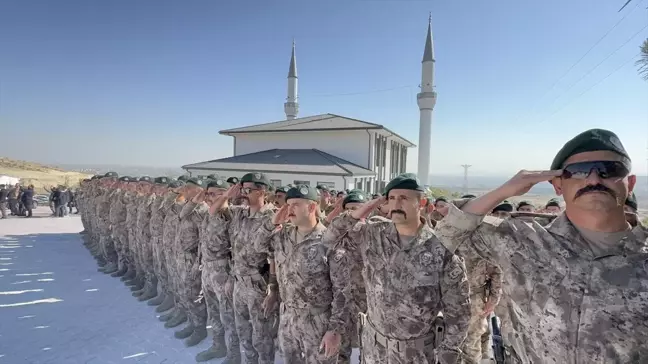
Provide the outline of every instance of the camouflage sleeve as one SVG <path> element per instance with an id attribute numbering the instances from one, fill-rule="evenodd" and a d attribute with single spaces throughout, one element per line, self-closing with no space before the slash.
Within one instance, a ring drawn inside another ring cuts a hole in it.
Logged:
<path id="1" fill-rule="evenodd" d="M 486 272 L 487 276 L 490 280 L 491 285 L 489 294 L 488 299 L 493 301 L 495 304 L 499 303 L 502 295 L 503 277 L 503 271 L 500 266 L 487 261 Z"/>
<path id="2" fill-rule="evenodd" d="M 329 319 L 328 331 L 334 331 L 338 333 L 343 337 L 347 336 L 350 330 L 349 324 L 353 310 L 353 301 L 352 286 L 351 269 L 353 262 L 348 251 L 342 248 L 336 248 L 330 250 L 328 259 L 330 272 L 329 273 L 331 281 L 333 293 L 333 299 L 331 305 L 331 315 Z"/>
<path id="3" fill-rule="evenodd" d="M 254 243 L 255 250 L 260 253 L 265 253 L 269 255 L 268 259 L 273 259 L 273 241 L 281 231 L 280 227 L 273 224 L 271 220 L 267 220 L 258 228 Z"/>
<path id="4" fill-rule="evenodd" d="M 461 353 L 460 348 L 467 335 L 469 320 L 471 316 L 470 293 L 469 285 L 465 265 L 461 258 L 448 252 L 445 258 L 440 284 L 445 326 L 445 335 L 439 349 L 439 359 L 441 363 L 457 363 Z"/>
<path id="5" fill-rule="evenodd" d="M 191 201 L 187 201 L 180 212 L 179 219 L 184 219 L 194 212 L 198 206 L 198 204 L 194 203 Z"/>
<path id="6" fill-rule="evenodd" d="M 345 234 L 353 229 L 359 236 L 362 236 L 367 224 L 352 217 L 351 213 L 346 212 L 333 219 L 327 228 L 321 240 L 328 246 L 334 246 L 342 237 Z"/>
<path id="7" fill-rule="evenodd" d="M 165 196 L 163 203 L 161 204 L 161 208 L 168 209 L 169 209 L 173 206 L 175 201 L 179 194 L 175 193 L 176 192 L 171 192 Z"/>

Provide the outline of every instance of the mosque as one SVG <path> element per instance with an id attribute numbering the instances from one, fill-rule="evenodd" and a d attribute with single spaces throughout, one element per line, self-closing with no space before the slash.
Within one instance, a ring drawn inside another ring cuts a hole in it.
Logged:
<path id="1" fill-rule="evenodd" d="M 217 174 L 221 176 L 239 176 L 251 172 L 265 173 L 275 187 L 291 184 L 324 185 L 337 190 L 359 188 L 371 193 L 380 193 L 387 183 L 397 175 L 405 172 L 408 148 L 416 146 L 395 132 L 379 124 L 330 113 L 303 117 L 299 117 L 298 77 L 295 44 L 293 43 L 288 74 L 287 98 L 284 104 L 285 120 L 224 130 L 218 133 L 234 137 L 233 156 L 181 166 L 191 175 Z M 420 114 L 419 145 L 418 152 L 418 175 L 424 185 L 429 185 L 430 144 L 433 109 L 436 103 L 436 93 L 434 87 L 434 51 L 430 17 L 423 53 L 420 92 L 416 95 Z"/>

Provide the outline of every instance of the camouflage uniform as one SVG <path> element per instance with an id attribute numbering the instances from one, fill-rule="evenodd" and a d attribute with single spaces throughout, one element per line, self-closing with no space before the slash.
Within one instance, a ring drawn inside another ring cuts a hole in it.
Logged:
<path id="1" fill-rule="evenodd" d="M 485 302 L 490 301 L 497 303 L 501 299 L 502 281 L 502 271 L 500 267 L 485 258 L 469 244 L 463 244 L 457 249 L 456 254 L 464 259 L 470 285 L 471 299 L 471 316 L 468 328 L 467 336 L 462 349 L 465 355 L 465 360 L 466 364 L 479 364 L 482 359 L 487 359 L 491 358 L 491 351 L 487 317 L 483 314 L 485 307 Z"/>
<path id="2" fill-rule="evenodd" d="M 529 223 L 516 218 L 500 219 L 467 214 L 450 204 L 449 214 L 439 225 L 437 234 L 451 251 L 463 244 L 469 244 L 482 255 L 498 263 L 503 268 L 504 282 L 502 300 L 495 312 L 500 318 L 508 363 L 566 363 L 581 364 L 604 363 L 648 363 L 648 324 L 648 248 L 644 239 L 629 231 L 611 251 L 603 255 L 594 255 L 589 245 L 563 213 L 546 228 L 536 223 L 531 230 L 522 227 Z M 468 201 L 457 201 L 460 207 Z"/>
<path id="3" fill-rule="evenodd" d="M 230 298 L 233 292 L 225 292 L 225 285 L 231 277 L 229 271 L 230 251 L 219 251 L 218 248 L 224 246 L 223 242 L 229 241 L 229 237 L 224 229 L 219 229 L 219 220 L 207 214 L 204 219 L 201 228 L 200 249 L 202 268 L 202 287 L 208 312 L 209 324 L 212 328 L 213 344 L 218 346 L 224 343 L 227 348 L 227 361 L 232 364 L 240 362 L 240 347 L 238 335 L 236 331 L 233 302 Z M 225 233 L 225 236 L 219 235 Z"/>
<path id="4" fill-rule="evenodd" d="M 117 263 L 117 255 L 111 233 L 110 228 L 110 212 L 111 202 L 110 197 L 113 192 L 113 190 L 106 189 L 98 198 L 97 203 L 97 222 L 99 230 L 99 244 L 102 250 L 103 254 L 105 260 L 116 265 Z"/>
<path id="5" fill-rule="evenodd" d="M 179 213 L 182 206 L 175 201 L 178 195 L 177 193 L 171 191 L 162 208 L 166 210 L 165 215 L 163 233 L 163 252 L 164 258 L 163 260 L 166 267 L 168 287 L 169 292 L 172 294 L 176 302 L 176 307 L 178 307 L 179 301 L 179 292 L 177 268 L 175 262 L 175 242 L 179 221 Z"/>
<path id="6" fill-rule="evenodd" d="M 126 202 L 127 200 L 126 209 L 127 213 L 126 218 L 126 225 L 128 237 L 126 247 L 128 260 L 132 267 L 134 271 L 137 271 L 138 276 L 142 273 L 140 269 L 137 265 L 135 253 L 136 253 L 136 235 L 137 213 L 137 195 L 133 192 L 127 193 Z"/>
<path id="7" fill-rule="evenodd" d="M 348 335 L 350 331 L 349 319 L 354 308 L 350 282 L 352 262 L 348 253 L 343 249 L 333 249 L 322 242 L 322 236 L 326 229 L 321 223 L 301 241 L 296 240 L 297 228 L 290 224 L 275 232 L 275 226 L 269 221 L 258 233 L 258 237 L 255 244 L 258 251 L 267 253 L 274 259 L 280 296 L 282 301 L 280 311 L 279 340 L 286 364 L 327 363 L 350 363 L 351 346 Z M 342 336 L 341 350 L 338 357 L 327 358 L 318 350 L 322 339 L 327 331 L 334 331 Z"/>
<path id="8" fill-rule="evenodd" d="M 179 221 L 175 241 L 175 246 L 178 250 L 175 254 L 176 264 L 179 274 L 179 293 L 180 303 L 187 313 L 190 322 L 197 330 L 206 328 L 207 314 L 204 300 L 197 301 L 200 294 L 201 286 L 201 282 L 200 261 L 198 257 L 198 248 L 201 224 L 206 210 L 204 204 L 197 205 L 189 201 L 184 204 L 179 215 Z"/>
<path id="9" fill-rule="evenodd" d="M 350 213 L 346 213 L 332 221 L 324 237 L 324 242 L 336 242 L 346 231 L 352 236 L 350 240 L 363 255 L 363 275 L 367 292 L 367 315 L 361 315 L 361 343 L 364 363 L 435 363 L 437 351 L 441 364 L 457 362 L 461 356 L 460 348 L 465 338 L 470 314 L 469 286 L 463 261 L 446 249 L 436 237 L 428 224 L 423 221 L 417 236 L 408 242 L 402 240 L 394 224 L 388 219 L 374 217 L 363 222 L 353 218 Z M 435 320 L 442 309 L 445 322 L 445 335 L 435 351 L 435 342 L 441 340 L 435 337 Z"/>
<path id="10" fill-rule="evenodd" d="M 139 197 L 139 202 L 137 210 L 137 220 L 136 224 L 137 228 L 137 234 L 136 238 L 138 253 L 138 261 L 146 280 L 149 285 L 154 280 L 153 264 L 153 258 L 151 242 L 151 231 L 150 227 L 152 210 L 151 210 L 153 201 L 156 198 L 152 195 L 143 195 Z"/>
<path id="11" fill-rule="evenodd" d="M 151 218 L 150 225 L 151 243 L 153 263 L 153 271 L 158 280 L 163 291 L 168 291 L 168 275 L 166 268 L 163 243 L 164 221 L 167 210 L 162 208 L 166 200 L 175 197 L 171 194 L 167 195 L 157 196 L 151 205 Z"/>
<path id="12" fill-rule="evenodd" d="M 236 325 L 244 356 L 244 362 L 248 364 L 258 363 L 267 364 L 274 363 L 274 324 L 277 318 L 275 313 L 266 318 L 263 313 L 262 305 L 266 296 L 267 284 L 267 254 L 255 250 L 253 242 L 259 228 L 273 218 L 274 214 L 273 206 L 267 204 L 252 217 L 247 206 L 231 206 L 215 215 L 219 236 L 227 236 L 229 240 L 218 239 L 216 243 L 222 246 L 215 246 L 216 251 L 224 252 L 231 250 L 232 258 L 232 264 L 231 271 L 235 280 L 233 293 Z"/>
<path id="13" fill-rule="evenodd" d="M 110 211 L 110 222 L 112 226 L 112 236 L 119 259 L 119 264 L 120 268 L 128 263 L 125 254 L 125 245 L 127 242 L 126 215 L 126 206 L 124 202 L 124 195 L 125 191 L 118 189 L 112 197 L 112 203 Z"/>

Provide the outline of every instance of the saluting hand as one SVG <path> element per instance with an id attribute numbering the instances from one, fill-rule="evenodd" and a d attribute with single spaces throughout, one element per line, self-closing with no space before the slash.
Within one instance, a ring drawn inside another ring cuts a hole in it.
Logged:
<path id="1" fill-rule="evenodd" d="M 324 355 L 328 358 L 336 355 L 339 351 L 340 346 L 341 342 L 341 335 L 333 331 L 329 331 L 325 333 L 325 334 L 320 345 L 320 352 L 324 351 Z"/>
<path id="2" fill-rule="evenodd" d="M 352 212 L 351 215 L 353 218 L 358 220 L 365 219 L 369 216 L 371 212 L 379 207 L 386 202 L 386 198 L 382 195 L 381 197 L 367 202 L 362 205 L 357 209 Z"/>
<path id="3" fill-rule="evenodd" d="M 192 202 L 196 204 L 200 204 L 200 203 L 204 202 L 205 198 L 205 190 L 203 189 L 196 195 L 192 198 Z"/>
<path id="4" fill-rule="evenodd" d="M 242 186 L 241 184 L 235 184 L 228 189 L 224 195 L 229 199 L 237 197 L 240 193 Z"/>
<path id="5" fill-rule="evenodd" d="M 274 225 L 279 225 L 283 224 L 288 221 L 289 208 L 287 204 L 283 206 L 275 213 L 275 214 L 272 221 Z"/>
<path id="6" fill-rule="evenodd" d="M 526 193 L 535 185 L 542 182 L 551 180 L 562 175 L 562 170 L 529 171 L 525 170 L 522 170 L 498 188 L 503 196 L 511 197 L 524 195 Z"/>

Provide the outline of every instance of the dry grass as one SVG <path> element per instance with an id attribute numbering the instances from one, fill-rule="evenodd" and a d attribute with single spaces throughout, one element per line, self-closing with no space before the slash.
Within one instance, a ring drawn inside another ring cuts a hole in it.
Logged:
<path id="1" fill-rule="evenodd" d="M 76 187 L 82 179 L 91 177 L 91 175 L 75 172 L 65 171 L 61 169 L 36 163 L 0 157 L 0 175 L 5 175 L 20 178 L 22 185 L 26 185 L 33 184 L 37 193 L 45 193 L 45 187 L 61 185 L 66 185 L 70 187 Z"/>

